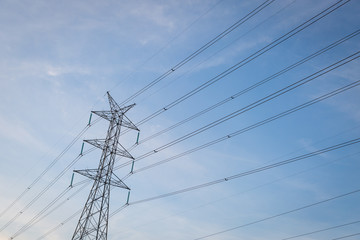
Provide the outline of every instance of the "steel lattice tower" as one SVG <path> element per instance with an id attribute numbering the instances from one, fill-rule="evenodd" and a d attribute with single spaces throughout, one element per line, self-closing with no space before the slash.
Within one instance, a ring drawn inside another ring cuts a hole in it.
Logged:
<path id="1" fill-rule="evenodd" d="M 109 121 L 109 127 L 107 133 L 106 139 L 101 139 L 83 140 L 86 142 L 103 150 L 98 168 L 99 169 L 74 170 L 78 173 L 94 180 L 93 185 L 83 210 L 72 238 L 72 240 L 107 240 L 109 208 L 110 189 L 112 185 L 114 186 L 131 190 L 113 173 L 113 169 L 116 156 L 120 156 L 133 159 L 129 152 L 119 143 L 120 132 L 122 126 L 139 131 L 139 130 L 125 115 L 126 112 L 132 108 L 135 104 L 124 107 L 120 107 L 114 100 L 109 93 L 107 93 L 111 111 L 93 111 L 91 112 Z"/>

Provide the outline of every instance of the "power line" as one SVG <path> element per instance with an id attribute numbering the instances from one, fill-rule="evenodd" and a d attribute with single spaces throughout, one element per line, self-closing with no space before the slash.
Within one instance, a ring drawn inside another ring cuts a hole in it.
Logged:
<path id="1" fill-rule="evenodd" d="M 170 142 L 164 145 L 146 153 L 141 155 L 134 160 L 136 162 L 141 160 L 147 157 L 157 153 L 167 148 L 183 141 L 220 124 L 237 116 L 265 103 L 294 89 L 317 78 L 337 68 L 358 58 L 360 51 L 359 51 L 351 55 L 312 74 L 273 93 L 244 107 L 215 121 L 212 122 L 204 126 Z M 230 138 L 232 134 L 229 134 L 217 140 L 213 140 L 217 143 Z M 169 161 L 169 158 L 149 166 L 153 167 L 165 162 Z M 116 167 L 115 169 L 125 166 L 129 164 L 129 161 L 121 165 Z M 148 166 L 134 172 L 141 171 L 150 167 Z M 170 159 L 175 159 L 171 157 Z"/>
<path id="2" fill-rule="evenodd" d="M 303 30 L 308 27 L 312 25 L 329 14 L 333 12 L 350 1 L 351 0 L 340 0 L 306 21 L 294 28 L 290 31 L 283 35 L 278 38 L 257 51 L 216 76 L 187 93 L 169 104 L 151 114 L 140 121 L 135 125 L 139 126 L 173 107 L 213 84 L 223 78 L 260 56 Z M 128 131 L 124 131 L 125 134 Z"/>
<path id="3" fill-rule="evenodd" d="M 69 217 L 53 228 L 51 229 L 47 232 L 35 240 L 39 240 L 43 239 L 61 227 L 74 218 L 79 214 L 81 213 L 82 209 L 80 209 L 77 211 Z M 129 206 L 126 204 L 121 207 L 122 208 L 117 209 L 117 213 L 121 211 L 127 207 Z M 113 216 L 112 215 L 111 213 L 109 217 Z"/>
<path id="4" fill-rule="evenodd" d="M 356 221 L 355 221 L 343 224 L 330 227 L 327 228 L 314 231 L 305 233 L 290 237 L 281 239 L 283 240 L 287 240 L 296 238 L 304 236 L 311 235 L 317 233 L 326 231 L 334 229 L 343 227 L 351 225 L 358 223 L 360 223 L 360 220 Z"/>
<path id="5" fill-rule="evenodd" d="M 337 62 L 326 67 L 321 70 L 306 77 L 283 88 L 246 106 L 227 115 L 202 127 L 189 133 L 182 136 L 172 141 L 153 150 L 141 155 L 136 158 L 138 160 L 148 157 L 183 141 L 201 133 L 235 117 L 248 111 L 272 100 L 273 99 L 278 97 L 317 78 L 346 64 L 360 57 L 358 50 L 357 52 Z"/>
<path id="6" fill-rule="evenodd" d="M 354 156 L 360 154 L 360 152 L 355 152 L 357 153 L 348 154 L 340 158 L 336 158 L 336 159 L 329 162 L 323 163 L 310 168 L 305 169 L 295 173 L 293 173 L 284 177 L 279 178 L 254 187 L 249 188 L 249 189 L 238 192 L 229 196 L 219 198 L 215 200 L 197 206 L 171 215 L 169 216 L 164 217 L 160 219 L 151 220 L 147 223 L 135 226 L 136 229 L 145 225 L 153 224 L 155 222 L 164 220 L 187 212 L 197 210 L 195 209 L 201 208 L 205 206 L 210 205 L 214 203 L 222 201 L 225 199 L 231 198 L 235 196 L 235 195 L 247 193 L 258 189 L 284 180 L 313 170 L 322 167 L 332 164 L 340 160 L 343 160 L 352 156 Z"/>
<path id="7" fill-rule="evenodd" d="M 291 210 L 284 212 L 268 217 L 259 220 L 244 224 L 221 231 L 211 234 L 201 237 L 195 239 L 193 240 L 198 240 L 207 238 L 225 233 L 231 231 L 241 228 L 256 224 L 262 222 L 272 219 L 289 214 L 295 212 L 309 208 L 318 205 L 334 200 L 351 195 L 360 192 L 360 189 L 358 189 L 353 191 L 330 198 L 320 201 Z M 336 239 L 340 239 L 342 238 L 338 238 Z"/>
<path id="8" fill-rule="evenodd" d="M 0 213 L 0 218 L 16 204 L 19 200 L 23 198 L 28 191 L 36 184 L 40 181 L 45 174 L 60 160 L 65 154 L 77 141 L 89 128 L 101 120 L 101 118 L 97 118 L 92 124 L 89 124 L 80 131 L 75 137 L 55 159 L 41 172 L 39 176 L 37 176 L 33 182 L 18 196 L 15 200 Z M 2 230 L 4 229 L 0 229 L 0 233 Z"/>
<path id="9" fill-rule="evenodd" d="M 26 206 L 22 208 L 23 209 L 16 214 L 16 215 L 0 228 L 0 232 L 7 228 L 10 224 L 11 224 L 29 208 L 43 195 L 63 176 L 76 162 L 80 160 L 81 157 L 89 153 L 94 150 L 95 150 L 95 147 L 83 152 L 83 154 L 80 154 L 67 165 L 65 169 L 64 169 L 47 185 L 36 195 L 35 196 Z"/>
<path id="10" fill-rule="evenodd" d="M 142 103 L 146 99 L 159 92 L 173 83 L 178 80 L 184 77 L 192 72 L 197 68 L 208 61 L 209 60 L 233 44 L 238 41 L 245 36 L 266 22 L 270 19 L 286 9 L 287 8 L 296 2 L 296 0 L 293 0 L 293 1 L 289 3 L 273 14 L 254 26 L 243 34 L 236 38 L 232 41 L 206 58 L 195 65 L 185 72 L 181 74 L 166 84 L 155 91 L 144 97 L 140 100 L 137 101 L 137 105 L 138 104 Z"/>
<path id="11" fill-rule="evenodd" d="M 181 67 L 207 49 L 213 45 L 227 35 L 243 24 L 254 16 L 260 12 L 269 5 L 275 1 L 276 0 L 267 0 L 243 17 L 224 31 L 211 40 L 194 52 L 180 62 L 178 63 L 169 70 L 154 80 L 138 91 L 123 101 L 120 105 L 124 105 L 156 84 Z"/>
<path id="12" fill-rule="evenodd" d="M 197 18 L 184 29 L 173 37 L 173 38 L 164 45 L 157 51 L 144 61 L 141 65 L 135 68 L 138 69 L 142 67 L 148 62 L 151 60 L 166 48 L 175 40 L 184 33 L 188 30 L 194 25 L 202 18 L 210 12 L 222 2 L 224 1 L 222 0 L 220 0 L 217 2 L 206 11 Z M 134 71 L 128 75 L 122 82 L 126 80 L 129 80 L 134 73 L 136 71 Z M 121 82 L 120 82 L 116 84 L 115 85 L 115 86 L 110 89 L 112 90 L 114 89 L 121 84 Z"/>
<path id="13" fill-rule="evenodd" d="M 53 228 L 48 231 L 44 234 L 35 240 L 39 240 L 44 238 L 51 234 L 51 233 L 55 231 L 65 224 L 71 220 L 79 214 L 81 213 L 82 209 L 79 209 L 79 210 L 75 212 L 69 217 L 62 222 L 60 224 Z"/>
<path id="14" fill-rule="evenodd" d="M 177 127 L 198 117 L 226 103 L 237 98 L 238 97 L 266 83 L 295 68 L 312 59 L 320 55 L 346 41 L 356 36 L 360 33 L 360 28 L 352 33 L 340 39 L 325 47 L 306 57 L 293 64 L 262 80 L 242 90 L 207 108 L 173 125 L 154 134 L 141 140 L 138 144 L 141 144 L 167 132 Z"/>
<path id="15" fill-rule="evenodd" d="M 352 234 L 340 237 L 336 238 L 331 239 L 333 240 L 336 240 L 343 239 L 351 237 L 360 235 L 360 233 L 354 233 L 356 234 Z"/>
<path id="16" fill-rule="evenodd" d="M 66 194 L 72 189 L 70 188 L 72 187 L 68 186 L 57 196 L 48 204 L 37 214 L 27 223 L 14 234 L 13 235 L 10 239 L 12 239 L 18 235 L 18 233 L 19 233 L 24 229 L 38 218 L 49 208 L 53 205 Z"/>
<path id="17" fill-rule="evenodd" d="M 43 235 L 36 239 L 36 240 L 40 240 L 44 238 L 52 233 L 61 227 L 74 218 L 79 214 L 81 213 L 82 209 L 83 208 L 81 208 L 73 214 L 67 218 L 59 224 L 47 232 Z M 124 205 L 116 210 L 116 213 L 113 212 L 108 216 L 111 217 L 117 213 L 118 213 L 124 209 L 128 206 L 129 206 L 128 204 L 124 204 Z M 90 180 L 86 180 L 82 182 L 90 183 Z M 80 190 L 80 189 L 75 193 L 73 195 L 77 194 Z M 61 205 L 66 202 L 64 201 Z M 60 207 L 61 206 L 57 206 L 56 208 Z"/>
<path id="18" fill-rule="evenodd" d="M 83 181 L 68 187 L 54 199 L 39 212 L 30 220 L 11 236 L 11 240 L 17 237 L 22 234 L 34 225 L 39 222 L 46 217 L 59 208 L 63 205 L 73 197 L 79 193 L 89 185 L 90 181 L 88 180 L 83 180 Z M 50 210 L 49 209 L 59 201 L 66 193 L 79 185 L 84 185 L 56 206 Z M 48 210 L 49 210 L 45 215 L 44 213 Z"/>
<path id="19" fill-rule="evenodd" d="M 201 111 L 190 117 L 175 124 L 170 127 L 152 135 L 139 142 L 138 144 L 141 144 L 178 126 L 182 125 L 186 122 L 191 120 L 223 104 L 234 99 L 247 92 L 284 73 L 298 66 L 307 61 L 308 61 L 314 57 L 319 55 L 343 42 L 348 40 L 356 36 L 360 33 L 360 29 L 348 35 L 312 54 L 293 64 L 274 74 L 266 78 L 261 81 L 256 83 L 249 87 L 225 99 L 206 109 Z M 131 162 L 128 162 L 116 168 L 119 169 L 120 167 L 128 165 Z M 132 150 L 139 145 L 135 144 L 128 150 Z M 139 159 L 135 160 L 138 161 Z"/>
<path id="20" fill-rule="evenodd" d="M 271 164 L 258 168 L 237 174 L 223 178 L 208 182 L 194 186 L 186 188 L 176 191 L 164 194 L 130 203 L 130 205 L 151 201 L 171 196 L 176 195 L 187 192 L 192 191 L 210 186 L 224 182 L 230 181 L 239 178 L 254 174 L 260 172 L 288 164 L 301 160 L 309 158 L 318 155 L 356 144 L 360 142 L 360 137 L 355 139 L 351 140 L 338 144 L 309 153 L 292 158 L 282 161 Z"/>
<path id="21" fill-rule="evenodd" d="M 143 171 L 176 159 L 192 153 L 198 151 L 202 149 L 218 143 L 224 141 L 253 129 L 261 126 L 288 115 L 310 106 L 316 103 L 324 100 L 351 89 L 355 87 L 360 85 L 360 80 L 357 81 L 323 95 L 302 104 L 275 115 L 264 120 L 258 122 L 249 126 L 214 140 L 176 155 L 147 166 L 137 170 L 132 173 Z M 118 169 L 132 163 L 131 161 L 130 161 L 117 166 L 113 169 Z M 128 174 L 125 178 L 130 176 L 133 174 Z M 135 163 L 137 160 L 135 158 Z"/>

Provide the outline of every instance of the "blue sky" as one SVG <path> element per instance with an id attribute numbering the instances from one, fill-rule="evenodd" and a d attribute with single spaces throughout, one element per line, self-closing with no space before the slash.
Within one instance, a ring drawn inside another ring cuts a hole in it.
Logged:
<path id="1" fill-rule="evenodd" d="M 90 111 L 109 109 L 105 94 L 108 90 L 119 103 L 188 56 L 262 3 L 263 1 L 72 1 L 0 1 L 0 86 L 2 90 L 0 97 L 0 149 L 2 153 L 0 163 L 0 212 L 7 208 L 57 156 L 87 124 Z M 287 165 L 179 195 L 129 206 L 110 219 L 108 239 L 160 239 L 191 240 L 268 217 L 329 198 L 359 189 L 359 144 L 351 146 Z M 178 159 L 132 175 L 124 182 L 132 188 L 130 202 L 140 200 L 230 176 L 272 163 L 308 153 L 360 137 L 360 89 L 356 87 L 350 90 L 280 119 Z M 136 123 L 247 57 L 337 1 L 277 0 L 255 16 L 165 79 L 133 100 L 137 105 L 128 112 L 128 117 Z M 155 118 L 140 126 L 140 140 L 160 131 L 240 91 L 359 29 L 360 2 L 353 0 L 311 26 L 209 87 Z M 359 60 L 354 60 L 294 90 L 191 138 L 136 163 L 135 170 L 183 152 L 251 125 L 341 87 L 359 80 Z M 207 238 L 212 240 L 225 239 L 275 240 L 359 220 L 360 214 L 360 192 L 290 214 Z M 360 36 L 356 36 L 325 53 L 200 117 L 138 146 L 131 154 L 136 157 L 159 147 L 316 72 L 358 51 Z M 11 208 L 0 219 L 0 228 L 13 218 L 79 154 L 82 139 L 105 138 L 107 122 L 103 120 L 93 125 L 55 165 Z M 61 177 L 44 195 L 0 233 L 0 240 L 8 239 L 69 185 L 73 169 L 96 168 L 101 152 L 97 150 L 84 156 Z M 84 205 L 91 186 L 86 186 L 80 193 L 15 239 L 36 239 L 55 227 Z M 358 232 L 360 223 L 303 237 L 307 240 L 335 238 Z M 78 216 L 42 239 L 71 239 Z M 124 189 L 113 189 L 111 197 L 111 212 L 125 204 L 127 193 Z M 136 141 L 136 131 L 121 136 L 121 143 L 128 148 Z M 117 171 L 118 176 L 125 176 L 130 170 L 128 166 Z M 74 187 L 59 202 L 67 198 L 81 187 Z M 74 183 L 82 182 L 85 178 L 76 174 Z M 118 165 L 126 160 L 119 158 Z"/>

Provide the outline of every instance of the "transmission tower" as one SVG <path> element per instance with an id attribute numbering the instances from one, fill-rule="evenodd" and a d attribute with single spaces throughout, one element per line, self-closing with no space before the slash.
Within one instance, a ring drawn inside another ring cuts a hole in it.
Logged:
<path id="1" fill-rule="evenodd" d="M 83 140 L 86 142 L 98 148 L 102 149 L 102 153 L 99 165 L 97 169 L 74 170 L 78 173 L 94 180 L 93 185 L 83 210 L 72 238 L 72 240 L 106 240 L 108 229 L 109 206 L 110 190 L 111 186 L 114 186 L 130 190 L 128 186 L 113 173 L 113 169 L 116 156 L 120 156 L 134 159 L 130 154 L 119 142 L 120 131 L 122 126 L 139 131 L 139 129 L 126 117 L 125 113 L 132 108 L 135 104 L 124 107 L 120 107 L 114 100 L 108 92 L 107 94 L 111 111 L 93 111 L 91 112 L 109 121 L 109 127 L 107 133 L 106 139 L 101 139 Z"/>

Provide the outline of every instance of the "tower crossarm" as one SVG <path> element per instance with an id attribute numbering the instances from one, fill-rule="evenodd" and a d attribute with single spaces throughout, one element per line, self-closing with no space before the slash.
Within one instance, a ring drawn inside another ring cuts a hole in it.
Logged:
<path id="1" fill-rule="evenodd" d="M 122 118 L 122 120 L 118 123 L 122 126 L 135 130 L 139 131 L 139 130 L 131 120 L 125 115 L 123 114 L 126 112 L 133 106 L 135 106 L 135 104 L 129 106 L 119 109 L 121 110 L 109 111 L 93 111 L 91 112 L 109 121 L 113 121 L 111 120 L 117 118 Z"/>
<path id="2" fill-rule="evenodd" d="M 107 147 L 106 140 L 104 139 L 90 139 L 88 140 L 84 140 L 84 142 L 86 142 L 98 148 L 103 150 Z M 132 159 L 134 159 L 134 157 L 119 143 L 117 143 L 117 147 L 115 150 L 114 154 L 116 154 L 116 155 Z"/>
<path id="3" fill-rule="evenodd" d="M 74 172 L 75 172 L 89 178 L 102 183 L 106 183 L 108 182 L 105 182 L 105 178 L 99 175 L 98 173 L 98 169 L 87 169 L 83 170 L 74 170 Z M 112 172 L 112 176 L 111 181 L 107 183 L 109 184 L 113 186 L 130 190 L 130 188 L 118 177 L 113 173 Z"/>
<path id="4" fill-rule="evenodd" d="M 105 139 L 87 139 L 89 140 L 84 140 L 84 142 L 88 143 L 98 148 L 103 150 L 105 147 Z"/>
<path id="5" fill-rule="evenodd" d="M 134 125 L 136 124 L 132 123 L 130 119 L 124 115 L 124 117 L 121 124 L 123 126 L 137 131 L 141 131 Z"/>
<path id="6" fill-rule="evenodd" d="M 113 186 L 114 186 L 126 189 L 131 190 L 118 176 L 114 173 L 112 175 L 111 183 L 109 183 Z"/>
<path id="7" fill-rule="evenodd" d="M 111 111 L 90 111 L 93 113 L 109 121 L 111 121 L 113 117 L 113 112 Z"/>

